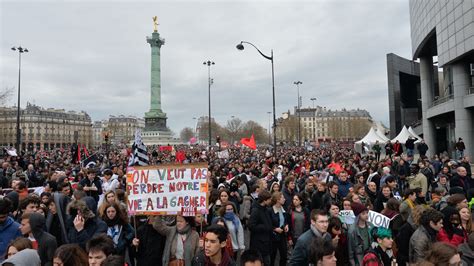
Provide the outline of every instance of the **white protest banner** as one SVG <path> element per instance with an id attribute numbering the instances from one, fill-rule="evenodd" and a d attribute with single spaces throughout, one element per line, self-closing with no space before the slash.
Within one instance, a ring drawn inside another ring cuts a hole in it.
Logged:
<path id="1" fill-rule="evenodd" d="M 354 223 L 356 218 L 352 210 L 343 210 L 339 212 L 339 217 L 341 221 L 342 222 L 349 225 Z"/>
<path id="2" fill-rule="evenodd" d="M 11 150 L 7 150 L 7 154 L 10 156 L 18 156 L 16 150 L 17 149 L 13 149 Z"/>
<path id="3" fill-rule="evenodd" d="M 379 213 L 373 211 L 369 211 L 368 216 L 368 221 L 374 225 L 374 226 L 379 227 L 389 228 L 390 223 L 391 219 Z"/>
<path id="4" fill-rule="evenodd" d="M 179 214 L 183 212 L 187 215 L 200 211 L 207 211 L 207 199 L 208 185 L 207 181 L 208 173 L 207 164 L 162 164 L 164 165 L 127 167 L 127 187 L 128 200 L 127 205 L 129 213 L 133 215 L 166 215 Z"/>
<path id="5" fill-rule="evenodd" d="M 229 158 L 229 154 L 228 150 L 224 150 L 217 153 L 219 159 L 227 159 Z"/>

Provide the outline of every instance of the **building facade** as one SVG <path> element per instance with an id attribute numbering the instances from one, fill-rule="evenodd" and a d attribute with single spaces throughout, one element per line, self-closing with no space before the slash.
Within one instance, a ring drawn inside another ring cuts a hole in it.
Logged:
<path id="1" fill-rule="evenodd" d="M 109 144 L 115 144 L 113 145 L 124 144 L 128 144 L 134 141 L 134 138 L 136 130 L 144 131 L 143 130 L 145 127 L 145 120 L 134 116 L 128 116 L 121 115 L 117 116 L 111 116 L 107 119 L 99 121 L 95 121 L 92 126 L 93 136 L 93 143 L 94 147 L 102 146 L 105 142 L 105 136 L 108 135 Z"/>
<path id="2" fill-rule="evenodd" d="M 49 150 L 55 148 L 67 148 L 74 143 L 79 143 L 90 147 L 92 140 L 92 125 L 90 116 L 84 112 L 66 111 L 63 109 L 43 108 L 27 102 L 26 108 L 20 110 L 20 122 L 22 150 L 34 151 L 41 150 Z M 0 146 L 15 146 L 16 140 L 16 127 L 17 107 L 0 107 Z"/>
<path id="3" fill-rule="evenodd" d="M 208 146 L 209 140 L 209 116 L 202 116 L 197 119 L 195 130 L 195 135 L 199 144 L 207 144 Z M 215 139 L 217 135 L 217 126 L 218 126 L 215 121 L 211 116 L 211 135 L 212 133 L 211 139 L 212 143 Z"/>
<path id="4" fill-rule="evenodd" d="M 474 155 L 474 91 L 473 87 L 474 61 L 474 21 L 473 17 L 474 7 L 474 0 L 454 1 L 432 1 L 410 0 L 409 4 L 411 28 L 412 52 L 413 60 L 419 60 L 420 74 L 420 89 L 422 113 L 422 135 L 429 147 L 428 155 L 446 151 L 453 155 L 453 146 L 459 138 L 463 138 L 466 148 L 465 154 Z M 442 80 L 431 70 L 436 66 L 443 74 Z M 437 81 L 440 86 L 435 86 Z"/>
<path id="5" fill-rule="evenodd" d="M 421 122 L 422 118 L 421 95 L 420 66 L 419 62 L 401 57 L 392 53 L 387 54 L 387 74 L 389 103 L 390 125 L 390 138 L 395 138 L 404 126 L 411 127 L 418 133 L 421 133 Z M 438 71 L 438 67 L 433 65 L 433 75 L 439 77 L 434 80 L 434 85 L 438 90 L 437 96 L 441 93 L 439 84 L 443 84 L 443 73 Z"/>
<path id="6" fill-rule="evenodd" d="M 138 130 L 142 131 L 145 127 L 145 119 L 139 118 L 132 116 L 125 116 L 121 115 L 119 116 L 110 116 L 107 122 L 101 122 L 105 131 L 100 136 L 103 141 L 104 134 L 108 134 L 109 138 L 109 142 L 112 144 L 127 144 L 134 141 L 135 131 Z"/>
<path id="7" fill-rule="evenodd" d="M 277 122 L 277 140 L 285 142 L 298 142 L 298 130 L 301 130 L 301 140 L 313 142 L 338 141 L 351 141 L 358 140 L 364 136 L 373 124 L 373 120 L 369 113 L 365 110 L 358 109 L 354 110 L 331 110 L 324 107 L 318 106 L 314 108 L 307 108 L 295 109 L 294 113 L 286 112 Z M 300 124 L 298 126 L 298 119 Z"/>

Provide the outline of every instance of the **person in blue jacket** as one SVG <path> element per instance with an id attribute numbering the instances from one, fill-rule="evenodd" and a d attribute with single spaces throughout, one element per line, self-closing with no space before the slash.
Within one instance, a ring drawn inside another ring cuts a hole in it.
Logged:
<path id="1" fill-rule="evenodd" d="M 20 224 L 15 221 L 11 216 L 10 218 L 10 213 L 12 208 L 12 204 L 10 200 L 6 198 L 0 198 L 0 263 L 4 259 L 7 247 L 12 240 L 16 238 L 22 236 L 19 228 Z"/>

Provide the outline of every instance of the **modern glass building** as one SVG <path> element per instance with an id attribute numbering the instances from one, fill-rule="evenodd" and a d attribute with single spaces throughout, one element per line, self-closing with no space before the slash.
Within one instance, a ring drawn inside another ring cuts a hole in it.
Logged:
<path id="1" fill-rule="evenodd" d="M 412 59 L 419 61 L 419 68 L 421 111 L 421 126 L 423 137 L 430 148 L 429 153 L 448 151 L 450 155 L 458 138 L 463 138 L 467 149 L 464 153 L 472 156 L 474 152 L 474 20 L 474 0 L 439 0 L 435 1 L 409 0 L 412 48 Z M 437 67 L 442 74 L 433 71 L 433 67 Z"/>

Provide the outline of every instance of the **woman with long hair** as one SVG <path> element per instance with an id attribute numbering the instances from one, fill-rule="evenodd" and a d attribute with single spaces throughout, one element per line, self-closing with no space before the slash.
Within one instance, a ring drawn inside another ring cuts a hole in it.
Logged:
<path id="1" fill-rule="evenodd" d="M 272 208 L 270 209 L 271 219 L 273 229 L 271 251 L 271 265 L 274 265 L 276 257 L 277 251 L 279 252 L 280 260 L 280 266 L 287 265 L 287 234 L 289 230 L 289 223 L 288 214 L 284 211 L 285 198 L 281 192 L 274 192 L 271 198 L 271 202 Z"/>
<path id="2" fill-rule="evenodd" d="M 464 230 L 466 231 L 467 235 L 471 234 L 474 230 L 474 225 L 472 221 L 472 215 L 470 210 L 466 207 L 463 207 L 459 209 L 459 213 L 461 221 L 461 224 Z"/>
<path id="3" fill-rule="evenodd" d="M 349 261 L 347 245 L 348 244 L 347 237 L 347 232 L 344 230 L 343 225 L 340 219 L 332 216 L 329 220 L 329 223 L 327 231 L 331 236 L 333 245 L 336 249 L 335 256 L 338 258 L 337 265 L 343 266 L 345 265 L 349 265 Z"/>
<path id="4" fill-rule="evenodd" d="M 98 213 L 101 217 L 104 213 L 106 205 L 107 206 L 111 204 L 115 203 L 119 204 L 119 202 L 116 196 L 116 195 L 115 191 L 109 191 L 104 194 L 104 198 L 98 209 Z"/>
<path id="5" fill-rule="evenodd" d="M 88 256 L 82 248 L 76 244 L 66 244 L 59 247 L 55 252 L 53 260 L 53 265 L 81 266 L 88 265 Z"/>
<path id="6" fill-rule="evenodd" d="M 32 249 L 33 247 L 32 242 L 27 238 L 22 237 L 18 237 L 10 242 L 10 243 L 6 249 L 5 259 L 7 259 L 14 255 L 20 251 L 26 249 Z"/>
<path id="7" fill-rule="evenodd" d="M 123 256 L 128 248 L 131 247 L 132 241 L 134 237 L 134 230 L 130 224 L 129 225 L 127 214 L 124 212 L 122 210 L 117 203 L 108 203 L 104 209 L 104 213 L 101 218 L 106 223 L 108 227 L 107 231 L 107 235 L 112 238 L 117 254 L 121 255 Z"/>
<path id="8" fill-rule="evenodd" d="M 310 213 L 309 209 L 303 206 L 304 203 L 301 194 L 297 194 L 293 196 L 292 203 L 290 207 L 289 216 L 289 242 L 290 246 L 294 246 L 299 238 L 304 232 L 310 228 Z"/>
<path id="9" fill-rule="evenodd" d="M 156 217 L 153 223 L 153 226 L 158 233 L 166 237 L 166 242 L 163 254 L 162 265 L 171 265 L 178 266 L 191 265 L 192 259 L 199 253 L 199 236 L 197 232 L 191 229 L 194 227 L 194 217 L 184 217 L 179 214 L 176 218 L 176 226 L 167 226 L 160 216 Z"/>
<path id="10" fill-rule="evenodd" d="M 388 200 L 384 210 L 380 213 L 386 216 L 391 219 L 390 220 L 389 228 L 391 231 L 393 236 L 397 236 L 400 229 L 403 225 L 405 222 L 399 212 L 400 206 L 400 202 L 396 198 L 392 198 Z M 396 250 L 396 243 L 394 243 L 392 249 Z"/>
<path id="11" fill-rule="evenodd" d="M 220 217 L 224 218 L 225 223 L 228 229 L 229 234 L 231 238 L 232 247 L 233 249 L 234 259 L 236 259 L 236 255 L 240 252 L 238 251 L 243 252 L 245 249 L 244 236 L 244 232 L 242 224 L 236 212 L 237 211 L 235 207 L 231 202 L 226 202 L 221 208 L 219 212 Z"/>

